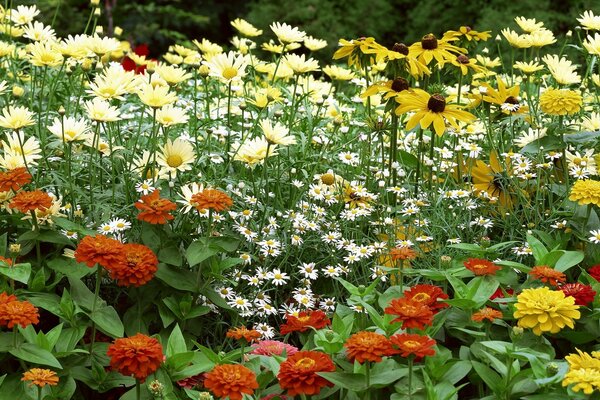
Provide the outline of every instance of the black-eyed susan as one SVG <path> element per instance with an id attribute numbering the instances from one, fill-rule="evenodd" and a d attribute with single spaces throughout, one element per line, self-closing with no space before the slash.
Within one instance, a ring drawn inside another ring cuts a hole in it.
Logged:
<path id="1" fill-rule="evenodd" d="M 449 31 L 444 34 L 444 37 L 454 37 L 458 38 L 463 37 L 469 41 L 487 41 L 491 36 L 491 31 L 486 31 L 480 32 L 475 30 L 468 26 L 461 26 L 458 31 Z"/>
<path id="2" fill-rule="evenodd" d="M 450 61 L 451 64 L 458 68 L 463 76 L 468 74 L 469 72 L 480 73 L 485 71 L 484 67 L 477 64 L 477 60 L 469 57 L 466 55 L 462 54 Z"/>
<path id="3" fill-rule="evenodd" d="M 450 42 L 456 40 L 456 38 L 448 37 L 444 37 L 440 39 L 436 38 L 434 34 L 426 34 L 420 41 L 413 44 L 409 47 L 409 56 L 414 57 L 425 65 L 429 65 L 434 58 L 438 63 L 441 66 L 455 58 L 458 54 L 465 53 L 466 50 L 451 44 Z"/>
<path id="4" fill-rule="evenodd" d="M 414 55 L 410 55 L 409 47 L 401 43 L 396 43 L 387 53 L 386 59 L 399 67 L 396 73 L 405 70 L 412 76 L 416 78 L 420 78 L 424 75 L 430 75 L 431 71 L 425 64 L 417 59 Z"/>
<path id="5" fill-rule="evenodd" d="M 397 115 L 409 112 L 415 112 L 407 123 L 406 129 L 411 130 L 420 124 L 421 128 L 425 129 L 432 125 L 436 134 L 441 136 L 446 131 L 446 122 L 458 129 L 458 121 L 468 122 L 474 120 L 475 116 L 468 112 L 462 110 L 460 106 L 446 104 L 445 98 L 440 94 L 430 94 L 420 89 L 414 89 L 400 94 L 396 97 L 396 101 L 400 104 L 395 111 Z"/>
<path id="6" fill-rule="evenodd" d="M 389 50 L 383 46 L 377 43 L 373 37 L 362 37 L 364 38 L 354 39 L 349 41 L 344 39 L 339 39 L 339 44 L 340 48 L 333 54 L 333 59 L 337 59 L 348 58 L 348 65 L 355 65 L 360 68 L 365 64 L 369 65 L 383 61 L 388 54 Z"/>
<path id="7" fill-rule="evenodd" d="M 511 170 L 510 162 L 506 162 L 503 166 L 500 161 L 496 151 L 491 151 L 490 156 L 489 165 L 478 159 L 475 164 L 471 166 L 470 171 L 474 188 L 479 194 L 498 202 L 502 208 L 512 208 L 514 200 L 510 187 L 510 181 L 509 177 Z"/>
<path id="8" fill-rule="evenodd" d="M 376 94 L 382 94 L 384 99 L 387 100 L 393 98 L 402 92 L 409 89 L 409 84 L 407 80 L 401 77 L 396 78 L 385 82 L 379 82 L 368 87 L 368 88 L 359 96 L 363 98 L 375 95 Z"/>
<path id="9" fill-rule="evenodd" d="M 521 101 L 519 100 L 520 86 L 516 85 L 512 87 L 507 87 L 504 81 L 499 77 L 497 77 L 497 89 L 486 83 L 480 83 L 486 89 L 482 99 L 485 102 L 498 105 L 503 113 L 508 114 L 516 113 L 521 114 L 528 113 L 529 109 L 528 105 L 521 104 Z"/>

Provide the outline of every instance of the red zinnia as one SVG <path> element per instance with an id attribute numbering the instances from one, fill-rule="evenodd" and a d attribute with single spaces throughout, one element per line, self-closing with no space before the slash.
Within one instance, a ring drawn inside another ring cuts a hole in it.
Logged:
<path id="1" fill-rule="evenodd" d="M 497 271 L 502 268 L 489 261 L 484 259 L 470 258 L 464 262 L 464 267 L 471 271 L 476 275 L 480 276 L 481 275 L 495 275 Z"/>
<path id="2" fill-rule="evenodd" d="M 366 331 L 361 331 L 351 336 L 344 345 L 345 348 L 346 346 L 348 359 L 353 362 L 356 360 L 360 363 L 364 363 L 365 361 L 380 362 L 383 356 L 389 356 L 395 354 L 395 352 L 390 341 L 383 335 L 374 332 Z"/>
<path id="3" fill-rule="evenodd" d="M 160 198 L 160 190 L 154 190 L 151 194 L 142 196 L 139 202 L 134 204 L 136 208 L 142 211 L 137 217 L 137 219 L 153 224 L 164 224 L 168 221 L 174 219 L 174 218 L 169 212 L 176 209 L 176 204 L 165 198 Z"/>
<path id="4" fill-rule="evenodd" d="M 529 273 L 534 279 L 537 279 L 544 283 L 548 283 L 553 286 L 557 286 L 559 283 L 563 283 L 567 280 L 565 274 L 561 272 L 547 266 L 534 266 Z"/>
<path id="5" fill-rule="evenodd" d="M 139 333 L 131 337 L 127 338 L 116 339 L 113 344 L 109 346 L 107 354 L 110 358 L 110 365 L 113 370 L 118 370 L 122 375 L 129 376 L 133 375 L 137 379 L 144 382 L 148 376 L 156 371 L 160 366 L 164 359 L 162 345 L 155 339 Z"/>
<path id="6" fill-rule="evenodd" d="M 471 319 L 476 322 L 482 322 L 485 320 L 492 322 L 496 319 L 502 319 L 503 313 L 490 307 L 486 307 L 476 312 L 472 315 Z"/>
<path id="7" fill-rule="evenodd" d="M 119 286 L 134 286 L 138 287 L 144 285 L 152 279 L 157 270 L 158 260 L 153 251 L 145 245 L 132 243 L 130 244 L 124 244 L 122 248 L 123 254 L 125 259 L 123 263 L 116 265 L 110 269 L 111 277 L 116 280 Z"/>
<path id="8" fill-rule="evenodd" d="M 384 310 L 386 314 L 396 315 L 398 317 L 391 322 L 402 322 L 402 326 L 404 329 L 411 328 L 423 329 L 427 325 L 432 325 L 434 312 L 427 306 L 419 302 L 404 298 L 399 298 L 391 301 L 389 306 Z"/>
<path id="9" fill-rule="evenodd" d="M 596 265 L 596 266 L 591 267 L 587 272 L 589 275 L 598 281 L 600 281 L 600 265 Z"/>
<path id="10" fill-rule="evenodd" d="M 585 306 L 592 302 L 596 295 L 596 291 L 594 291 L 590 285 L 586 285 L 578 282 L 576 283 L 570 283 L 560 286 L 559 289 L 567 296 L 571 296 L 575 298 L 575 305 Z"/>
<path id="11" fill-rule="evenodd" d="M 256 375 L 248 368 L 238 364 L 225 364 L 216 366 L 213 370 L 205 375 L 204 387 L 208 389 L 221 398 L 227 397 L 231 400 L 242 400 L 244 394 L 252 395 L 259 386 L 256 380 Z"/>
<path id="12" fill-rule="evenodd" d="M 6 326 L 10 329 L 19 324 L 23 329 L 29 325 L 39 323 L 39 315 L 38 310 L 34 305 L 27 301 L 11 300 L 13 301 L 7 301 L 0 304 L 0 326 Z M 7 300 L 11 298 L 10 296 L 4 298 Z"/>
<path id="13" fill-rule="evenodd" d="M 320 310 L 310 310 L 306 311 L 301 311 L 297 317 L 290 314 L 287 315 L 285 324 L 281 325 L 281 334 L 284 335 L 293 332 L 304 332 L 312 328 L 317 329 L 321 329 L 331 324 L 331 322 L 324 312 Z"/>
<path id="14" fill-rule="evenodd" d="M 242 327 L 230 328 L 226 334 L 226 337 L 231 338 L 238 340 L 244 340 L 249 343 L 261 337 L 261 335 L 258 331 L 254 330 L 249 330 L 244 326 L 240 326 Z"/>
<path id="15" fill-rule="evenodd" d="M 47 193 L 40 190 L 36 190 L 34 191 L 21 191 L 16 194 L 9 205 L 10 208 L 14 208 L 23 213 L 29 213 L 30 211 L 41 210 L 45 210 L 52 206 L 52 197 Z"/>
<path id="16" fill-rule="evenodd" d="M 85 236 L 78 245 L 74 253 L 76 262 L 84 263 L 89 267 L 93 267 L 96 263 L 109 270 L 116 268 L 120 268 L 125 261 L 124 254 L 124 246 L 120 241 L 98 234 L 95 236 Z"/>
<path id="17" fill-rule="evenodd" d="M 507 294 L 511 296 L 514 294 L 514 290 L 510 288 L 505 289 L 499 288 L 490 296 L 489 300 L 493 300 L 497 298 L 503 298 L 507 297 L 505 295 Z"/>
<path id="18" fill-rule="evenodd" d="M 431 356 L 435 355 L 435 350 L 432 348 L 437 344 L 435 340 L 428 337 L 416 334 L 410 334 L 404 333 L 395 335 L 390 338 L 391 342 L 398 347 L 400 355 L 403 357 L 415 356 L 415 361 L 418 361 L 426 356 Z"/>
<path id="19" fill-rule="evenodd" d="M 27 171 L 26 167 L 20 167 L 7 171 L 0 171 L 0 192 L 8 191 L 11 190 L 15 192 L 23 186 L 31 182 L 31 175 Z"/>
<path id="20" fill-rule="evenodd" d="M 300 351 L 290 356 L 280 365 L 280 370 L 277 376 L 281 388 L 288 391 L 287 392 L 291 397 L 299 394 L 314 395 L 319 393 L 322 387 L 327 386 L 332 386 L 334 385 L 316 373 L 321 372 L 334 372 L 336 368 L 332 360 L 327 354 L 316 351 Z"/>
<path id="21" fill-rule="evenodd" d="M 448 307 L 448 303 L 440 302 L 439 300 L 448 299 L 448 295 L 444 293 L 440 287 L 434 285 L 424 284 L 418 284 L 409 289 L 404 292 L 404 297 L 409 300 L 413 300 L 429 307 L 434 313 L 443 308 Z"/>

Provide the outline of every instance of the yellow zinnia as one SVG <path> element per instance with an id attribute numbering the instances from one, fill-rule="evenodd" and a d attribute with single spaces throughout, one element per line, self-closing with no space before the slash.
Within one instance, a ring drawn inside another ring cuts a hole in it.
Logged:
<path id="1" fill-rule="evenodd" d="M 576 201 L 581 205 L 591 204 L 600 205 L 600 181 L 596 181 L 591 179 L 589 180 L 577 180 L 571 189 L 569 200 Z"/>
<path id="2" fill-rule="evenodd" d="M 575 299 L 571 296 L 565 297 L 565 293 L 559 290 L 554 291 L 546 287 L 526 289 L 517 297 L 518 301 L 515 305 L 514 317 L 518 319 L 518 326 L 532 329 L 533 333 L 539 336 L 544 332 L 557 333 L 567 326 L 574 329 L 574 321 L 580 318 L 579 306 L 575 304 Z"/>
<path id="3" fill-rule="evenodd" d="M 565 359 L 569 365 L 569 369 L 565 375 L 562 382 L 562 386 L 575 385 L 570 388 L 575 392 L 579 392 L 581 390 L 588 395 L 592 394 L 595 389 L 600 389 L 600 359 L 597 358 L 598 353 L 593 351 L 591 355 L 576 348 L 578 354 L 571 354 L 565 357 Z"/>
<path id="4" fill-rule="evenodd" d="M 575 114 L 580 111 L 583 99 L 581 95 L 573 90 L 548 88 L 539 96 L 541 110 L 545 113 L 551 115 L 570 115 Z"/>

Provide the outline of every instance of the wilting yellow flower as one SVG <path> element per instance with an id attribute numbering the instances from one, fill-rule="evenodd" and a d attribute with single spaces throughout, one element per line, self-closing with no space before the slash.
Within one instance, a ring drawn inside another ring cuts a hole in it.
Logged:
<path id="1" fill-rule="evenodd" d="M 296 143 L 295 138 L 289 134 L 289 130 L 284 126 L 277 122 L 273 125 L 269 119 L 264 119 L 259 122 L 259 124 L 268 143 L 272 145 L 276 144 L 277 145 L 287 146 Z"/>
<path id="2" fill-rule="evenodd" d="M 277 154 L 276 149 L 277 145 L 270 145 L 265 138 L 257 138 L 250 140 L 246 140 L 243 144 L 239 144 L 238 148 L 233 150 L 234 160 L 241 161 L 251 167 L 262 163 L 266 158 Z"/>
<path id="3" fill-rule="evenodd" d="M 339 59 L 348 57 L 348 65 L 355 65 L 360 68 L 366 63 L 370 65 L 375 62 L 379 62 L 385 59 L 390 51 L 387 48 L 377 43 L 373 37 L 369 37 L 365 38 L 355 39 L 349 41 L 341 38 L 338 43 L 340 47 L 333 55 L 333 59 Z"/>
<path id="4" fill-rule="evenodd" d="M 545 55 L 542 59 L 546 64 L 550 72 L 556 81 L 560 84 L 567 84 L 565 85 L 573 84 L 581 82 L 581 78 L 576 72 L 576 67 L 571 61 L 564 57 L 560 58 L 556 55 Z"/>
<path id="5" fill-rule="evenodd" d="M 313 71 L 319 71 L 319 62 L 310 57 L 307 61 L 305 55 L 287 54 L 283 60 L 285 64 L 297 74 L 301 74 Z"/>
<path id="6" fill-rule="evenodd" d="M 515 21 L 524 32 L 529 33 L 535 32 L 542 29 L 544 26 L 543 22 L 537 22 L 536 19 L 528 19 L 524 17 L 515 17 Z"/>
<path id="7" fill-rule="evenodd" d="M 182 124 L 188 121 L 189 117 L 183 109 L 176 107 L 172 105 L 167 105 L 157 110 L 156 115 L 156 121 L 162 125 L 166 127 L 178 124 Z"/>
<path id="8" fill-rule="evenodd" d="M 259 36 L 264 32 L 258 29 L 251 24 L 245 20 L 240 18 L 238 18 L 230 22 L 232 27 L 233 27 L 242 35 L 248 37 L 254 37 Z"/>
<path id="9" fill-rule="evenodd" d="M 66 142 L 83 141 L 87 140 L 91 137 L 90 128 L 87 124 L 85 119 L 81 118 L 78 120 L 73 117 L 64 117 L 62 121 L 59 118 L 55 118 L 52 125 L 47 128 L 51 133 L 62 141 Z"/>
<path id="10" fill-rule="evenodd" d="M 571 189 L 569 200 L 579 202 L 577 203 L 581 205 L 594 204 L 600 206 L 600 181 L 592 180 L 593 179 L 584 180 L 580 179 L 575 182 Z"/>
<path id="11" fill-rule="evenodd" d="M 581 390 L 588 395 L 592 394 L 595 389 L 600 389 L 600 360 L 598 357 L 598 352 L 592 352 L 592 355 L 589 354 L 578 349 L 576 349 L 578 354 L 571 354 L 565 357 L 565 359 L 569 365 L 569 369 L 565 375 L 562 382 L 562 386 L 575 385 L 570 388 L 577 393 Z"/>
<path id="12" fill-rule="evenodd" d="M 444 34 L 445 37 L 455 37 L 459 38 L 463 36 L 469 41 L 487 41 L 491 36 L 491 31 L 487 31 L 479 32 L 474 30 L 468 26 L 461 26 L 458 31 L 449 31 Z"/>
<path id="13" fill-rule="evenodd" d="M 174 103 L 177 99 L 177 95 L 174 93 L 169 91 L 169 87 L 167 86 L 144 84 L 138 92 L 138 96 L 143 103 L 150 107 L 155 108 L 159 108 L 164 106 L 170 104 Z"/>
<path id="14" fill-rule="evenodd" d="M 524 73 L 527 74 L 531 74 L 538 71 L 542 70 L 544 68 L 541 64 L 540 66 L 536 61 L 531 61 L 527 63 L 526 62 L 516 61 L 513 67 L 516 69 L 520 70 Z"/>
<path id="15" fill-rule="evenodd" d="M 203 64 L 208 66 L 210 70 L 209 76 L 212 76 L 227 84 L 240 81 L 246 74 L 246 69 L 249 63 L 249 61 L 247 57 L 243 55 L 237 55 L 232 51 L 219 54 L 213 57 L 208 61 L 203 61 Z"/>
<path id="16" fill-rule="evenodd" d="M 571 296 L 565 297 L 564 291 L 556 290 L 551 290 L 547 287 L 526 289 L 518 295 L 515 307 L 514 317 L 518 319 L 518 326 L 532 329 L 533 333 L 539 336 L 544 332 L 557 333 L 567 326 L 574 329 L 574 321 L 580 318 L 579 306 L 575 304 L 575 299 Z"/>
<path id="17" fill-rule="evenodd" d="M 61 65 L 63 61 L 63 57 L 61 53 L 55 49 L 53 47 L 50 43 L 36 42 L 28 46 L 30 55 L 29 56 L 30 61 L 32 65 L 36 66 L 45 67 L 55 67 Z"/>
<path id="18" fill-rule="evenodd" d="M 156 160 L 160 167 L 160 176 L 163 177 L 175 177 L 178 171 L 183 172 L 191 169 L 192 164 L 195 160 L 195 151 L 193 145 L 187 141 L 180 139 L 175 139 L 174 141 L 168 140 L 159 153 Z"/>
<path id="19" fill-rule="evenodd" d="M 307 36 L 304 40 L 304 46 L 311 51 L 317 51 L 326 47 L 327 45 L 327 41 L 325 40 L 314 38 L 311 36 Z"/>
<path id="20" fill-rule="evenodd" d="M 586 11 L 577 19 L 580 23 L 583 28 L 587 30 L 600 30 L 600 16 L 595 16 L 592 11 L 588 10 L 589 11 Z"/>
<path id="21" fill-rule="evenodd" d="M 171 65 L 159 64 L 155 69 L 155 73 L 157 73 L 170 85 L 176 85 L 189 79 L 193 76 L 184 70 L 184 69 L 172 66 Z"/>
<path id="22" fill-rule="evenodd" d="M 201 52 L 206 55 L 214 55 L 219 54 L 223 52 L 223 48 L 220 45 L 213 43 L 206 39 L 202 39 L 201 43 L 197 40 L 195 39 L 191 42 L 195 45 L 196 45 Z"/>
<path id="23" fill-rule="evenodd" d="M 112 122 L 120 120 L 119 111 L 116 107 L 111 106 L 109 102 L 97 97 L 89 101 L 84 102 L 84 108 L 87 112 L 90 119 L 95 121 L 106 122 Z"/>
<path id="24" fill-rule="evenodd" d="M 581 95 L 577 92 L 572 90 L 549 88 L 542 93 L 539 98 L 541 110 L 546 114 L 555 115 L 571 115 L 580 111 L 583 102 Z"/>
<path id="25" fill-rule="evenodd" d="M 20 129 L 27 126 L 33 125 L 35 122 L 33 119 L 33 113 L 25 107 L 21 107 L 7 106 L 2 111 L 2 116 L 0 116 L 0 127 L 16 130 Z"/>
<path id="26" fill-rule="evenodd" d="M 584 46 L 590 55 L 600 55 L 600 34 L 596 32 L 593 38 L 591 35 L 588 35 L 586 39 L 583 43 Z"/>
<path id="27" fill-rule="evenodd" d="M 299 43 L 303 41 L 307 33 L 300 31 L 297 27 L 293 27 L 285 23 L 274 22 L 270 26 L 271 29 L 275 34 L 281 43 L 286 44 L 295 43 Z"/>

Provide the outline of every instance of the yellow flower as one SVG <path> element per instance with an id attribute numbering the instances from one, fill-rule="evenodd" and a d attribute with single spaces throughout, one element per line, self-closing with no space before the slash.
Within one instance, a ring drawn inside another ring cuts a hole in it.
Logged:
<path id="1" fill-rule="evenodd" d="M 501 31 L 502 34 L 511 46 L 519 48 L 527 48 L 531 47 L 531 43 L 530 38 L 526 35 L 520 35 L 514 31 L 506 28 Z"/>
<path id="2" fill-rule="evenodd" d="M 112 122 L 120 120 L 119 111 L 116 107 L 111 106 L 109 102 L 97 97 L 92 100 L 84 103 L 84 108 L 87 112 L 90 119 L 95 121 L 106 122 Z"/>
<path id="3" fill-rule="evenodd" d="M 113 38 L 105 37 L 101 37 L 96 34 L 93 36 L 87 36 L 85 40 L 85 45 L 88 50 L 100 57 L 104 56 L 106 54 L 115 52 L 121 50 L 121 43 L 117 39 Z"/>
<path id="4" fill-rule="evenodd" d="M 576 72 L 576 66 L 572 65 L 572 62 L 564 57 L 560 58 L 556 55 L 545 55 L 542 59 L 547 66 L 550 72 L 556 81 L 556 83 L 569 85 L 570 84 L 581 83 L 581 78 Z"/>
<path id="5" fill-rule="evenodd" d="M 354 72 L 348 69 L 343 68 L 336 65 L 331 65 L 323 68 L 323 72 L 327 75 L 333 80 L 347 81 L 351 80 L 355 78 Z"/>
<path id="6" fill-rule="evenodd" d="M 91 135 L 89 126 L 87 124 L 85 119 L 81 118 L 78 120 L 73 117 L 64 117 L 62 121 L 58 118 L 55 118 L 52 125 L 47 128 L 51 133 L 62 141 L 67 142 L 84 141 L 89 139 Z"/>
<path id="7" fill-rule="evenodd" d="M 485 90 L 482 100 L 489 103 L 498 105 L 502 112 L 506 114 L 517 113 L 521 114 L 526 113 L 530 110 L 527 105 L 522 105 L 519 99 L 520 86 L 516 85 L 510 88 L 507 88 L 503 80 L 499 77 L 496 78 L 497 84 L 497 90 L 487 83 L 484 82 L 480 84 Z"/>
<path id="8" fill-rule="evenodd" d="M 245 20 L 240 18 L 238 18 L 230 22 L 231 26 L 235 28 L 241 35 L 248 37 L 254 37 L 259 36 L 264 32 L 258 29 L 251 24 Z"/>
<path id="9" fill-rule="evenodd" d="M 187 141 L 180 139 L 175 139 L 175 141 L 168 140 L 159 153 L 156 160 L 160 167 L 160 177 L 175 177 L 178 171 L 183 172 L 191 169 L 192 164 L 195 160 L 195 151 L 193 145 Z"/>
<path id="10" fill-rule="evenodd" d="M 566 326 L 574 329 L 574 321 L 580 318 L 579 306 L 575 304 L 575 299 L 571 296 L 565 297 L 564 291 L 556 290 L 551 290 L 547 287 L 526 289 L 518 295 L 515 307 L 514 317 L 518 319 L 518 326 L 532 329 L 534 334 L 539 335 L 545 332 L 558 333 Z"/>
<path id="11" fill-rule="evenodd" d="M 389 50 L 383 46 L 377 43 L 373 37 L 350 40 L 340 39 L 338 43 L 340 47 L 333 55 L 333 59 L 339 59 L 348 57 L 348 65 L 355 65 L 360 68 L 365 64 L 371 65 L 375 62 L 381 62 L 388 54 Z"/>
<path id="12" fill-rule="evenodd" d="M 163 55 L 163 57 L 168 63 L 176 65 L 182 64 L 184 59 L 183 57 L 177 54 L 169 53 L 167 53 Z"/>
<path id="13" fill-rule="evenodd" d="M 544 67 L 540 65 L 535 61 L 531 61 L 527 63 L 526 62 L 516 61 L 513 67 L 516 69 L 520 70 L 524 73 L 527 74 L 531 74 L 538 71 L 542 70 Z"/>
<path id="14" fill-rule="evenodd" d="M 415 112 L 406 125 L 406 130 L 411 130 L 419 124 L 424 129 L 432 125 L 437 135 L 441 136 L 446 131 L 446 121 L 456 128 L 458 128 L 457 120 L 467 122 L 474 120 L 475 116 L 468 112 L 461 110 L 459 106 L 453 105 L 447 105 L 444 97 L 439 94 L 430 95 L 424 91 L 419 89 L 415 89 L 411 91 L 405 91 L 401 93 L 396 97 L 396 101 L 401 104 L 395 110 L 396 114 L 403 114 L 409 112 Z"/>
<path id="15" fill-rule="evenodd" d="M 208 61 L 204 61 L 203 64 L 208 66 L 211 69 L 209 75 L 218 79 L 222 82 L 228 84 L 234 82 L 239 82 L 246 74 L 246 69 L 249 62 L 247 57 L 243 55 L 237 55 L 234 52 L 230 51 L 231 52 L 219 54 L 213 57 Z"/>
<path id="16" fill-rule="evenodd" d="M 251 140 L 247 140 L 242 144 L 241 144 L 233 151 L 234 155 L 234 160 L 241 161 L 252 167 L 263 162 L 266 158 L 277 154 L 276 149 L 277 145 L 270 145 L 265 138 L 256 138 Z"/>
<path id="17" fill-rule="evenodd" d="M 307 36 L 304 40 L 304 46 L 311 51 L 317 51 L 326 47 L 327 45 L 327 41 L 325 40 L 314 38 L 311 36 Z"/>
<path id="18" fill-rule="evenodd" d="M 583 43 L 584 46 L 590 55 L 600 55 L 600 34 L 596 32 L 593 38 L 589 34 L 586 39 Z"/>
<path id="19" fill-rule="evenodd" d="M 491 31 L 478 32 L 474 30 L 468 26 L 461 26 L 458 31 L 449 31 L 444 34 L 445 37 L 454 37 L 458 38 L 463 36 L 469 41 L 487 41 L 491 36 Z"/>
<path id="20" fill-rule="evenodd" d="M 14 54 L 15 49 L 15 45 L 13 44 L 2 41 L 0 41 L 0 57 L 10 56 Z"/>
<path id="21" fill-rule="evenodd" d="M 297 143 L 294 137 L 289 135 L 289 131 L 286 127 L 282 125 L 277 122 L 273 125 L 269 119 L 264 119 L 259 122 L 259 124 L 268 143 L 273 144 L 285 146 Z"/>
<path id="22" fill-rule="evenodd" d="M 33 136 L 25 140 L 25 136 L 24 132 L 14 131 L 6 134 L 6 141 L 0 141 L 0 147 L 4 148 L 5 161 L 9 161 L 12 157 L 16 157 L 10 162 L 17 162 L 21 166 L 25 166 L 25 163 L 32 165 L 37 165 L 37 160 L 43 157 L 40 155 L 41 151 L 39 141 Z"/>
<path id="23" fill-rule="evenodd" d="M 578 202 L 581 205 L 591 204 L 600 205 L 600 181 L 592 180 L 591 179 L 585 180 L 580 179 L 575 182 L 571 189 L 569 200 Z"/>
<path id="24" fill-rule="evenodd" d="M 31 64 L 35 66 L 46 67 L 55 67 L 61 65 L 63 61 L 63 57 L 61 53 L 55 49 L 53 47 L 51 44 L 42 42 L 36 42 L 29 45 L 28 48 L 30 53 L 29 57 Z"/>
<path id="25" fill-rule="evenodd" d="M 600 16 L 595 16 L 592 11 L 588 10 L 589 11 L 586 11 L 577 19 L 580 23 L 583 28 L 587 30 L 600 30 Z"/>
<path id="26" fill-rule="evenodd" d="M 301 74 L 313 71 L 317 71 L 320 69 L 318 61 L 314 60 L 313 58 L 305 59 L 305 55 L 287 54 L 283 60 L 285 64 L 297 74 Z"/>
<path id="27" fill-rule="evenodd" d="M 146 84 L 138 91 L 138 96 L 143 103 L 150 107 L 155 108 L 159 108 L 164 106 L 170 104 L 174 103 L 177 99 L 177 95 L 173 92 L 169 92 L 169 88 L 170 87 L 166 86 Z"/>
<path id="28" fill-rule="evenodd" d="M 540 96 L 539 99 L 541 110 L 545 113 L 551 115 L 571 115 L 580 111 L 583 102 L 581 95 L 573 90 L 549 88 L 544 91 Z"/>
<path id="29" fill-rule="evenodd" d="M 544 27 L 544 23 L 542 22 L 537 22 L 536 19 L 528 19 L 524 17 L 515 17 L 515 21 L 524 32 L 529 33 L 535 32 L 542 29 Z"/>
<path id="30" fill-rule="evenodd" d="M 35 21 L 33 24 L 29 23 L 24 29 L 23 37 L 29 39 L 33 41 L 54 41 L 56 38 L 55 31 L 49 26 L 44 26 L 42 22 Z"/>
<path id="31" fill-rule="evenodd" d="M 183 109 L 176 107 L 172 105 L 166 105 L 161 108 L 157 110 L 156 117 L 156 121 L 162 125 L 166 127 L 178 124 L 182 124 L 188 121 L 189 117 Z"/>
<path id="32" fill-rule="evenodd" d="M 440 67 L 454 59 L 460 54 L 467 51 L 464 49 L 450 44 L 450 41 L 456 39 L 448 38 L 437 39 L 432 33 L 424 36 L 420 41 L 411 45 L 409 49 L 409 56 L 414 57 L 425 65 L 428 65 L 433 59 L 437 60 Z"/>
<path id="33" fill-rule="evenodd" d="M 576 392 L 582 391 L 588 395 L 592 394 L 595 389 L 600 389 L 600 361 L 598 352 L 592 352 L 591 355 L 576 348 L 578 354 L 571 354 L 565 357 L 565 359 L 569 365 L 569 369 L 565 375 L 562 382 L 562 386 L 567 386 L 572 384 L 576 384 L 571 389 Z"/>
<path id="34" fill-rule="evenodd" d="M 192 76 L 191 74 L 187 73 L 184 69 L 172 66 L 170 65 L 160 64 L 155 68 L 155 72 L 170 85 L 174 86 L 191 78 Z"/>
<path id="35" fill-rule="evenodd" d="M 21 107 L 7 106 L 2 111 L 2 116 L 0 116 L 0 127 L 16 130 L 20 129 L 27 126 L 33 125 L 35 122 L 33 119 L 33 113 L 25 107 Z"/>
<path id="36" fill-rule="evenodd" d="M 552 44 L 556 42 L 556 38 L 552 32 L 546 29 L 542 29 L 533 32 L 526 36 L 527 41 L 528 40 L 532 47 L 541 47 Z"/>
<path id="37" fill-rule="evenodd" d="M 11 20 L 14 24 L 18 26 L 27 24 L 33 21 L 33 20 L 41 11 L 34 5 L 29 7 L 20 5 L 14 10 L 9 10 L 8 12 Z"/>
<path id="38" fill-rule="evenodd" d="M 208 55 L 206 54 L 215 55 L 223 52 L 223 48 L 217 44 L 213 43 L 206 39 L 202 39 L 201 43 L 197 40 L 195 39 L 191 42 L 194 44 L 198 47 L 203 54 Z"/>
<path id="39" fill-rule="evenodd" d="M 249 39 L 245 38 L 241 38 L 237 36 L 236 36 L 232 38 L 231 42 L 234 47 L 242 54 L 248 54 L 250 50 L 255 49 L 256 47 L 256 43 Z"/>
<path id="40" fill-rule="evenodd" d="M 474 72 L 484 72 L 485 68 L 477 64 L 477 60 L 461 54 L 457 57 L 449 61 L 451 64 L 459 68 L 463 76 L 468 74 L 469 71 Z"/>
<path id="41" fill-rule="evenodd" d="M 514 202 L 514 198 L 510 183 L 509 176 L 512 175 L 512 168 L 509 160 L 502 165 L 496 151 L 491 151 L 489 158 L 489 165 L 480 160 L 476 160 L 475 165 L 471 165 L 470 172 L 475 192 L 481 197 L 489 199 L 491 203 L 498 203 L 503 209 L 512 208 Z"/>
<path id="42" fill-rule="evenodd" d="M 270 26 L 271 29 L 275 34 L 281 43 L 285 44 L 294 43 L 299 43 L 303 41 L 307 33 L 300 31 L 297 27 L 293 27 L 285 23 L 274 22 Z"/>

